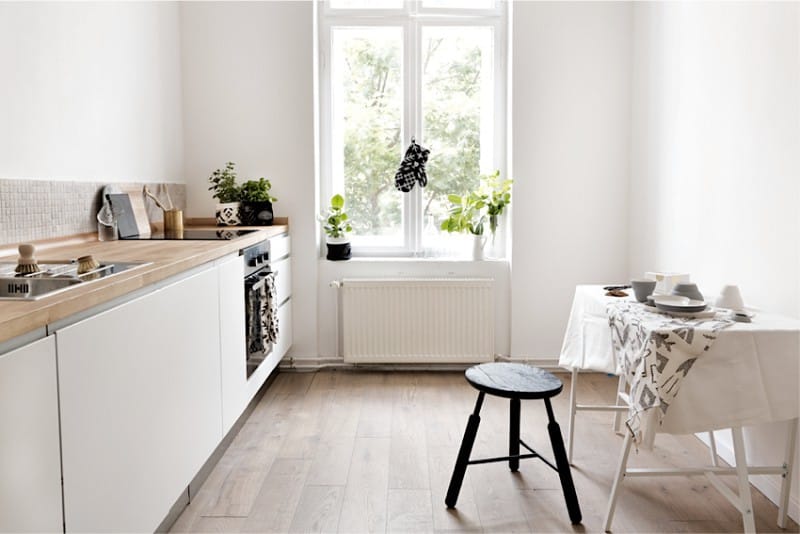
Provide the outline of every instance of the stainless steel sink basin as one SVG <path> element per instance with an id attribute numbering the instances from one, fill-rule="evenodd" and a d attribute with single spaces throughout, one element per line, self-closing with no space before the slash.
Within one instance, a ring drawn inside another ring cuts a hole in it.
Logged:
<path id="1" fill-rule="evenodd" d="M 35 300 L 44 296 L 59 292 L 82 283 L 81 279 L 73 278 L 21 278 L 0 278 L 0 299 L 5 300 Z"/>
<path id="2" fill-rule="evenodd" d="M 85 273 L 77 274 L 78 264 L 75 260 L 67 262 L 51 262 L 39 265 L 40 272 L 24 275 L 18 275 L 13 272 L 17 264 L 5 263 L 0 263 L 0 301 L 19 300 L 36 300 L 66 291 L 74 287 L 91 283 L 95 281 L 106 279 L 123 272 L 150 264 L 150 262 L 116 262 L 102 261 L 97 268 Z"/>

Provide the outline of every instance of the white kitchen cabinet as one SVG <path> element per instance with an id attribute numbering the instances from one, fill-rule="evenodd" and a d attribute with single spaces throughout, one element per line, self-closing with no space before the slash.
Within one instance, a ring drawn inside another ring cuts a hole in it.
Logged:
<path id="1" fill-rule="evenodd" d="M 220 353 L 222 380 L 222 423 L 223 435 L 228 432 L 246 407 L 250 399 L 246 382 L 246 346 L 245 303 L 243 283 L 244 270 L 243 257 L 237 256 L 231 259 L 221 262 L 218 268 L 219 285 L 220 333 Z"/>
<path id="2" fill-rule="evenodd" d="M 65 523 L 67 532 L 154 531 L 222 438 L 220 347 L 220 299 L 218 270 L 211 267 L 187 278 L 57 331 L 58 373 L 60 384 Z"/>
<path id="3" fill-rule="evenodd" d="M 0 532 L 53 532 L 62 530 L 61 479 L 55 339 L 51 336 L 34 342 L 0 356 Z"/>

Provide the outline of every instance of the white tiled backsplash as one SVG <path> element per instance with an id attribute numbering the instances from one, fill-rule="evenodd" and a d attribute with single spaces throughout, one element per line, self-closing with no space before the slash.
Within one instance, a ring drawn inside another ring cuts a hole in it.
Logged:
<path id="1" fill-rule="evenodd" d="M 105 183 L 38 180 L 26 180 L 0 179 L 0 244 L 11 244 L 97 231 L 96 215 L 101 206 L 101 193 Z M 174 206 L 185 210 L 186 189 L 184 184 L 166 184 Z M 162 212 L 148 199 L 145 203 L 151 223 L 163 220 Z M 141 191 L 143 184 L 132 183 L 112 184 L 126 189 L 130 188 Z M 164 188 L 164 184 L 147 184 L 153 193 L 157 193 Z"/>

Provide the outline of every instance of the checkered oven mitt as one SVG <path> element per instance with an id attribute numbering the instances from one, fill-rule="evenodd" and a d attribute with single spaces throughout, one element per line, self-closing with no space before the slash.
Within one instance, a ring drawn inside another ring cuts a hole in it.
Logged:
<path id="1" fill-rule="evenodd" d="M 425 187 L 427 183 L 427 179 L 425 167 L 430 151 L 422 147 L 416 143 L 413 137 L 409 146 L 395 176 L 395 185 L 397 189 L 403 192 L 408 192 L 413 189 L 415 182 L 419 182 L 420 187 Z"/>

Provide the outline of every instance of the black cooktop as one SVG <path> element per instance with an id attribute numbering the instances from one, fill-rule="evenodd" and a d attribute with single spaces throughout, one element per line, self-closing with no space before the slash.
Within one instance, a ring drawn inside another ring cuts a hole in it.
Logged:
<path id="1" fill-rule="evenodd" d="M 183 231 L 171 232 L 154 232 L 147 236 L 133 236 L 122 238 L 124 240 L 231 240 L 254 232 L 257 230 L 245 229 L 239 229 L 222 228 L 218 229 L 184 229 Z"/>

